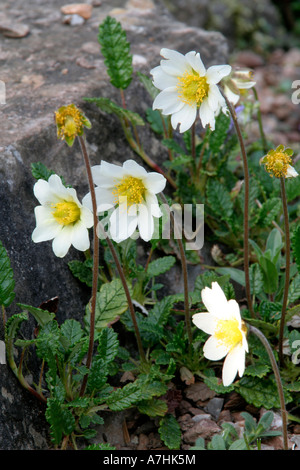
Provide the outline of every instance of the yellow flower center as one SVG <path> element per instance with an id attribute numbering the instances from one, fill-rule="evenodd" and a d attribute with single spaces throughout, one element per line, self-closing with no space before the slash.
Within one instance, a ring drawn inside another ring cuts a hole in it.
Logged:
<path id="1" fill-rule="evenodd" d="M 57 222 L 62 225 L 68 225 L 73 223 L 79 220 L 80 218 L 80 209 L 76 203 L 71 201 L 72 202 L 65 202 L 57 203 L 52 205 L 53 210 L 52 213 Z"/>
<path id="2" fill-rule="evenodd" d="M 235 318 L 230 320 L 221 320 L 218 322 L 216 330 L 214 336 L 223 344 L 230 350 L 236 346 L 236 345 L 242 341 L 242 332 L 238 322 Z"/>
<path id="3" fill-rule="evenodd" d="M 201 77 L 198 73 L 193 70 L 192 72 L 187 72 L 182 76 L 178 78 L 178 85 L 177 85 L 179 96 L 186 104 L 192 105 L 196 103 L 198 107 L 207 96 L 208 96 L 209 86 L 207 82 L 206 77 Z"/>
<path id="4" fill-rule="evenodd" d="M 74 138 L 82 132 L 83 125 L 82 118 L 82 113 L 77 109 L 75 105 L 71 104 L 72 105 L 65 106 L 61 108 L 57 111 L 55 113 L 57 128 L 58 137 L 63 139 L 65 137 L 69 137 Z"/>
<path id="5" fill-rule="evenodd" d="M 146 189 L 141 179 L 129 176 L 127 176 L 122 178 L 121 182 L 115 186 L 112 192 L 115 197 L 115 203 L 118 203 L 120 198 L 127 198 L 127 206 L 130 206 L 134 204 L 140 204 L 144 199 Z"/>
<path id="6" fill-rule="evenodd" d="M 288 169 L 292 161 L 291 157 L 286 153 L 283 151 L 272 151 L 274 152 L 269 152 L 266 157 L 266 161 L 265 162 L 267 171 L 272 175 L 279 178 L 282 176 L 286 177 Z"/>

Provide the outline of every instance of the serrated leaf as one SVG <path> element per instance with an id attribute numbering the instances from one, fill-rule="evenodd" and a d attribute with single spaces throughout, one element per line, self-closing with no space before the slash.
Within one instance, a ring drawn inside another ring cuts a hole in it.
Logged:
<path id="1" fill-rule="evenodd" d="M 51 438 L 52 442 L 56 445 L 60 444 L 63 437 L 71 434 L 75 427 L 75 419 L 70 410 L 69 410 L 56 399 L 50 397 L 47 401 L 46 418 L 50 425 L 50 430 Z"/>
<path id="2" fill-rule="evenodd" d="M 129 85 L 132 79 L 132 75 L 133 71 L 132 66 L 132 56 L 130 53 L 130 45 L 126 37 L 126 33 L 122 28 L 121 24 L 115 19 L 109 16 L 108 15 L 99 27 L 99 32 L 98 39 L 101 46 L 101 52 L 105 58 L 104 62 L 107 68 L 108 75 L 110 76 L 112 85 L 121 89 L 126 89 Z"/>
<path id="3" fill-rule="evenodd" d="M 222 220 L 229 221 L 231 218 L 233 211 L 233 203 L 231 199 L 229 191 L 217 180 L 213 179 L 209 179 L 207 187 L 206 198 L 207 196 L 207 203 L 210 207 L 214 214 L 216 216 Z"/>
<path id="4" fill-rule="evenodd" d="M 84 262 L 77 260 L 73 260 L 68 263 L 68 265 L 73 275 L 77 278 L 83 283 L 90 287 L 92 286 L 92 271 L 91 266 L 87 265 L 86 261 Z"/>
<path id="5" fill-rule="evenodd" d="M 113 411 L 121 411 L 128 408 L 139 401 L 142 397 L 141 394 L 140 389 L 136 383 L 130 383 L 121 388 L 117 389 L 112 392 L 107 399 L 106 402 L 109 408 Z"/>
<path id="6" fill-rule="evenodd" d="M 104 362 L 107 365 L 113 361 L 117 355 L 119 350 L 119 346 L 118 335 L 112 328 L 106 328 L 101 331 L 99 337 L 98 335 L 98 340 L 99 344 L 97 349 L 100 356 Z"/>
<path id="7" fill-rule="evenodd" d="M 49 177 L 56 172 L 50 170 L 41 162 L 34 162 L 36 163 L 31 163 L 31 169 L 33 177 L 37 179 L 37 180 L 42 179 L 46 181 L 48 181 Z"/>
<path id="8" fill-rule="evenodd" d="M 239 381 L 236 387 L 237 392 L 249 403 L 252 404 L 258 408 L 263 407 L 266 409 L 280 408 L 280 402 L 276 385 L 270 378 L 265 377 L 262 379 L 255 377 L 243 376 Z M 285 394 L 285 402 L 286 404 L 291 401 L 292 397 L 287 391 Z"/>
<path id="9" fill-rule="evenodd" d="M 142 413 L 147 415 L 151 417 L 162 416 L 163 416 L 167 413 L 168 409 L 167 403 L 165 401 L 158 399 L 153 399 L 149 400 L 145 400 L 138 404 L 138 410 Z"/>
<path id="10" fill-rule="evenodd" d="M 179 425 L 175 417 L 170 414 L 168 414 L 162 418 L 158 430 L 159 434 L 161 438 L 168 448 L 171 449 L 176 450 L 180 448 L 181 440 L 181 430 Z"/>
<path id="11" fill-rule="evenodd" d="M 276 220 L 277 215 L 279 214 L 282 209 L 281 199 L 276 197 L 269 199 L 263 203 L 257 214 L 257 217 L 255 222 L 258 226 L 262 227 L 266 227 L 270 226 L 273 220 Z"/>
<path id="12" fill-rule="evenodd" d="M 137 113 L 127 109 L 121 107 L 108 98 L 102 97 L 96 98 L 84 98 L 85 101 L 92 102 L 96 104 L 100 109 L 109 114 L 114 114 L 122 121 L 126 120 L 130 122 L 134 126 L 143 126 L 144 122 L 141 116 Z"/>
<path id="13" fill-rule="evenodd" d="M 257 295 L 261 292 L 262 292 L 264 287 L 263 278 L 263 274 L 261 268 L 258 263 L 254 263 L 250 266 L 249 273 L 250 281 L 251 291 L 253 295 Z"/>
<path id="14" fill-rule="evenodd" d="M 66 338 L 68 342 L 68 346 L 71 347 L 73 346 L 80 341 L 84 333 L 79 322 L 73 319 L 67 319 L 61 326 L 61 334 Z"/>
<path id="15" fill-rule="evenodd" d="M 211 151 L 215 154 L 219 154 L 220 150 L 220 148 L 224 142 L 226 137 L 227 137 L 228 131 L 230 124 L 230 116 L 228 116 L 223 113 L 219 113 L 219 114 L 216 119 L 216 124 L 215 129 L 209 136 L 209 147 Z"/>
<path id="16" fill-rule="evenodd" d="M 300 274 L 298 273 L 292 280 L 289 287 L 288 298 L 288 304 L 292 303 L 300 299 Z"/>
<path id="17" fill-rule="evenodd" d="M 21 313 L 12 315 L 12 316 L 7 319 L 5 326 L 5 334 L 6 340 L 12 342 L 15 338 L 23 321 L 27 321 L 28 319 L 28 315 L 25 311 Z"/>
<path id="18" fill-rule="evenodd" d="M 147 271 L 147 273 L 150 277 L 154 277 L 165 273 L 170 270 L 173 265 L 175 264 L 176 260 L 177 259 L 173 256 L 164 256 L 162 257 L 157 259 L 149 263 Z"/>
<path id="19" fill-rule="evenodd" d="M 18 304 L 19 307 L 23 310 L 30 313 L 35 319 L 39 325 L 39 326 L 44 327 L 47 323 L 52 321 L 55 317 L 55 314 L 52 312 L 28 305 L 24 304 Z"/>
<path id="20" fill-rule="evenodd" d="M 97 331 L 104 328 L 118 316 L 122 314 L 126 311 L 128 306 L 125 292 L 123 288 L 122 282 L 118 279 L 114 279 L 112 282 L 103 284 L 100 289 L 100 292 L 97 293 L 96 305 L 95 320 L 95 327 Z M 89 325 L 90 317 L 90 309 L 89 304 L 86 309 L 85 321 Z"/>
<path id="21" fill-rule="evenodd" d="M 5 249 L 1 241 L 0 242 L 0 304 L 7 308 L 11 304 L 15 297 L 15 293 L 14 290 L 15 286 L 15 282 L 13 276 L 13 271 L 11 267 L 9 258 Z"/>

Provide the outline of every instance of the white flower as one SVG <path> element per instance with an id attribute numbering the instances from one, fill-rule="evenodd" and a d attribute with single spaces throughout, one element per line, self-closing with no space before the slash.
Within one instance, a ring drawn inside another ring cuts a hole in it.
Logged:
<path id="1" fill-rule="evenodd" d="M 97 186 L 95 190 L 97 202 L 97 212 L 100 214 L 112 208 L 114 208 L 109 218 L 109 230 L 111 238 L 118 243 L 132 236 L 138 226 L 140 237 L 147 242 L 151 239 L 154 231 L 154 217 L 159 218 L 162 214 L 158 203 L 156 194 L 164 190 L 166 184 L 166 180 L 161 174 L 154 172 L 147 173 L 145 169 L 133 160 L 128 160 L 121 166 L 102 161 L 100 165 L 92 166 L 92 172 L 94 181 Z M 83 203 L 91 208 L 91 197 L 89 192 L 83 199 Z"/>
<path id="2" fill-rule="evenodd" d="M 48 181 L 40 179 L 34 184 L 34 193 L 41 205 L 35 208 L 36 227 L 32 234 L 32 240 L 36 243 L 53 239 L 52 247 L 56 256 L 60 257 L 64 257 L 72 244 L 79 251 L 84 251 L 88 249 L 90 245 L 88 230 L 93 224 L 93 216 L 91 211 L 80 203 L 77 197 L 75 189 L 71 188 L 66 188 L 58 175 L 51 175 Z"/>
<path id="3" fill-rule="evenodd" d="M 222 84 L 224 87 L 224 92 L 229 101 L 235 106 L 238 102 L 241 96 L 242 95 L 246 94 L 249 89 L 254 87 L 256 83 L 253 79 L 253 71 L 247 68 L 241 68 L 235 67 L 232 71 L 229 76 L 228 76 L 222 80 Z"/>
<path id="4" fill-rule="evenodd" d="M 161 92 L 158 94 L 153 103 L 153 109 L 160 109 L 164 115 L 171 115 L 171 125 L 176 130 L 178 123 L 180 132 L 184 132 L 192 126 L 196 119 L 198 111 L 203 128 L 208 124 L 213 131 L 215 128 L 215 118 L 219 113 L 221 109 L 225 113 L 227 110 L 226 103 L 217 85 L 219 81 L 230 73 L 231 69 L 230 65 L 219 65 L 211 66 L 206 70 L 199 53 L 192 51 L 184 55 L 176 51 L 163 48 L 160 54 L 167 60 L 161 60 L 160 65 L 149 71 L 153 76 L 153 83 Z"/>
<path id="5" fill-rule="evenodd" d="M 246 328 L 244 323 L 241 318 L 238 303 L 233 299 L 227 301 L 225 294 L 217 282 L 213 282 L 211 289 L 207 287 L 203 289 L 201 293 L 203 302 L 208 312 L 195 314 L 192 318 L 194 324 L 205 332 L 211 335 L 205 344 L 203 349 L 204 355 L 208 360 L 219 360 L 226 356 L 223 366 L 222 377 L 223 383 L 226 387 L 233 382 L 238 371 L 240 377 L 243 375 L 245 367 L 245 353 L 248 352 L 248 344 L 246 338 Z"/>

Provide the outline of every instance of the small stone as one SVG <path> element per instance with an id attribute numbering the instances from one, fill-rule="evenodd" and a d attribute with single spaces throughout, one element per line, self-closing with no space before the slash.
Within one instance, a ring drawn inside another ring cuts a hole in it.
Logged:
<path id="1" fill-rule="evenodd" d="M 194 402 L 201 401 L 205 401 L 214 397 L 215 396 L 215 392 L 210 389 L 205 383 L 201 382 L 195 382 L 197 383 L 191 385 L 186 389 L 185 394 L 187 398 L 194 401 Z"/>
<path id="2" fill-rule="evenodd" d="M 30 30 L 28 26 L 25 24 L 18 23 L 2 22 L 4 23 L 0 23 L 0 31 L 5 37 L 12 38 L 21 38 L 25 37 L 29 34 Z"/>
<path id="3" fill-rule="evenodd" d="M 217 420 L 221 411 L 223 406 L 224 400 L 223 398 L 213 397 L 208 403 L 205 408 L 205 412 L 206 410 L 213 418 Z"/>
<path id="4" fill-rule="evenodd" d="M 221 432 L 221 428 L 213 421 L 210 419 L 204 419 L 198 422 L 197 422 L 189 429 L 183 434 L 183 439 L 185 443 L 191 444 L 195 443 L 198 438 L 201 437 L 205 439 L 211 439 L 213 435 Z"/>
<path id="5" fill-rule="evenodd" d="M 61 9 L 61 13 L 62 13 L 66 15 L 78 15 L 86 20 L 90 18 L 92 13 L 92 10 L 93 6 L 88 4 L 82 3 L 78 3 L 76 4 L 72 4 L 64 5 Z"/>
<path id="6" fill-rule="evenodd" d="M 137 450 L 146 450 L 148 449 L 149 439 L 145 434 L 140 434 L 139 438 L 139 442 L 137 448 Z"/>
<path id="7" fill-rule="evenodd" d="M 71 14 L 73 15 L 66 15 L 63 20 L 64 25 L 65 24 L 68 24 L 72 26 L 76 26 L 84 24 L 85 20 L 81 16 L 76 14 Z"/>

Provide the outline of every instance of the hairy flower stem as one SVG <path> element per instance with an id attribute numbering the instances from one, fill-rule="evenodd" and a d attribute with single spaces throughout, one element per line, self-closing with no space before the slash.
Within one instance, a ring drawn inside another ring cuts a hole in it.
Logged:
<path id="1" fill-rule="evenodd" d="M 177 240 L 180 252 L 183 276 L 184 286 L 184 297 L 185 317 L 185 321 L 186 327 L 189 343 L 189 349 L 191 349 L 192 342 L 193 338 L 192 333 L 190 315 L 189 301 L 188 278 L 188 274 L 186 258 L 183 244 L 179 235 Z M 173 228 L 174 233 L 178 233 L 178 228 L 176 225 L 175 218 L 170 208 L 169 214 L 170 212 L 170 218 Z M 160 195 L 166 205 L 169 207 L 167 200 L 163 193 L 160 193 Z"/>
<path id="2" fill-rule="evenodd" d="M 98 222 L 97 211 L 97 205 L 94 185 L 90 162 L 84 138 L 84 136 L 78 137 L 86 169 L 87 175 L 91 196 L 93 212 L 93 263 L 92 286 L 91 306 L 90 321 L 90 327 L 89 344 L 86 364 L 86 368 L 90 369 L 92 361 L 94 343 L 95 327 L 95 318 L 96 300 L 98 285 L 99 259 L 99 241 L 97 235 L 97 226 Z M 81 387 L 80 396 L 83 396 L 86 387 L 88 375 L 85 375 Z"/>
<path id="3" fill-rule="evenodd" d="M 282 366 L 284 362 L 283 353 L 283 339 L 285 322 L 285 318 L 288 300 L 288 296 L 290 279 L 290 239 L 289 220 L 287 202 L 285 186 L 285 178 L 281 176 L 280 180 L 284 219 L 285 235 L 285 255 L 286 259 L 285 264 L 285 282 L 283 298 L 281 317 L 280 321 L 279 342 L 279 357 L 280 363 Z"/>
<path id="4" fill-rule="evenodd" d="M 244 262 L 245 284 L 246 294 L 248 306 L 252 318 L 255 318 L 251 297 L 250 283 L 249 268 L 249 172 L 246 151 L 240 127 L 237 118 L 235 111 L 231 104 L 227 98 L 224 93 L 225 100 L 233 120 L 240 146 L 242 155 L 244 171 L 244 238 Z"/>
<path id="5" fill-rule="evenodd" d="M 146 358 L 142 344 L 141 336 L 140 335 L 135 312 L 131 297 L 126 280 L 122 267 L 113 244 L 109 237 L 108 237 L 102 224 L 99 221 L 98 227 L 102 232 L 107 242 L 113 257 L 125 292 L 134 328 L 140 357 L 142 362 L 146 362 Z"/>
<path id="6" fill-rule="evenodd" d="M 249 331 L 256 335 L 260 340 L 264 346 L 269 356 L 270 361 L 272 366 L 276 381 L 277 385 L 280 402 L 282 421 L 283 447 L 284 450 L 288 450 L 287 426 L 287 414 L 285 405 L 284 394 L 280 375 L 278 367 L 271 347 L 268 341 L 261 331 L 251 325 L 249 327 Z"/>

